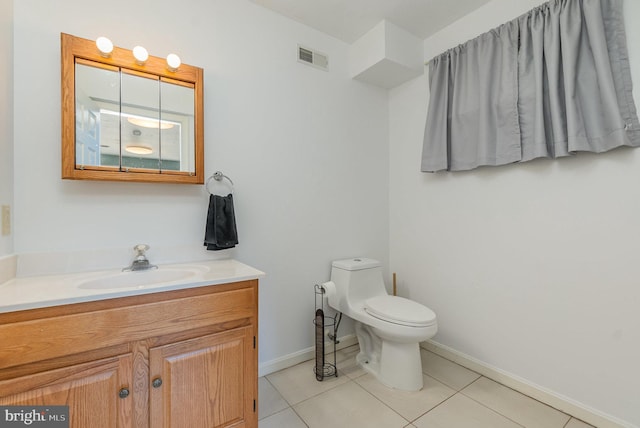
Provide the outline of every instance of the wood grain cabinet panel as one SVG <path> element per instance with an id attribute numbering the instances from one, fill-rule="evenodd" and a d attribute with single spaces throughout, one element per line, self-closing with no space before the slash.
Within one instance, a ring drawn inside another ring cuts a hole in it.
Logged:
<path id="1" fill-rule="evenodd" d="M 257 350 L 258 280 L 241 282 L 40 309 L 0 314 L 0 381 L 0 405 L 68 405 L 71 428 L 203 428 L 216 427 L 257 428 Z"/>
<path id="2" fill-rule="evenodd" d="M 8 380 L 0 381 L 1 396 L 0 405 L 69 406 L 69 427 L 74 428 L 114 428 L 127 428 L 132 426 L 130 420 L 132 405 L 131 397 L 119 398 L 120 389 L 129 387 L 132 381 L 131 364 L 132 358 L 130 354 L 110 359 L 101 360 L 37 373 Z"/>
<path id="3" fill-rule="evenodd" d="M 253 354 L 253 331 L 249 326 L 229 331 L 150 349 L 150 381 L 152 385 L 150 410 L 152 427 L 166 427 L 187 426 L 191 428 L 230 427 L 244 427 L 255 426 L 256 413 L 254 412 L 253 379 L 246 374 L 252 373 L 252 360 L 246 356 Z"/>

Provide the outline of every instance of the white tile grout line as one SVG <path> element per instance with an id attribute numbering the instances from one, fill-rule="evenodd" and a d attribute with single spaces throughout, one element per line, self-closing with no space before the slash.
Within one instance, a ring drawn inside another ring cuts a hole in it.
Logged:
<path id="1" fill-rule="evenodd" d="M 288 410 L 291 410 L 302 422 L 307 428 L 309 428 L 309 425 L 304 420 L 295 410 L 292 406 L 288 407 L 268 416 L 263 417 L 265 418 L 259 419 L 259 422 L 284 412 Z"/>
<path id="2" fill-rule="evenodd" d="M 376 400 L 381 403 L 404 420 L 406 421 L 406 425 L 413 423 L 409 420 L 408 420 L 389 405 L 375 395 L 357 382 L 353 379 L 350 381 L 352 382 L 371 396 Z"/>
<path id="3" fill-rule="evenodd" d="M 488 409 L 510 421 L 520 426 L 526 427 L 520 423 L 501 413 L 497 410 L 487 405 L 464 393 L 463 390 L 475 383 L 484 377 L 491 380 L 493 380 L 489 378 L 481 375 L 481 376 L 459 391 L 458 393 L 484 407 Z M 535 401 L 540 401 L 535 399 L 524 394 L 522 395 Z M 560 411 L 562 413 L 568 416 L 570 421 L 571 417 L 572 416 Z M 546 405 L 545 403 L 539 402 L 541 403 Z M 557 408 L 553 410 L 558 410 Z M 506 386 L 501 384 L 499 385 Z"/>
<path id="4" fill-rule="evenodd" d="M 484 404 L 479 402 L 468 396 L 460 391 L 456 391 L 454 394 L 424 414 L 419 417 L 421 417 L 427 414 L 451 399 L 457 395 L 461 395 L 465 397 L 470 399 L 483 407 L 500 416 L 512 422 L 521 427 L 526 428 L 525 426 L 511 419 L 497 411 L 497 410 L 487 406 Z M 475 383 L 479 378 L 469 384 Z M 412 421 L 413 424 L 418 418 L 416 420 Z"/>
<path id="5" fill-rule="evenodd" d="M 266 382 L 268 382 L 271 386 L 285 402 L 286 403 L 288 407 L 284 409 L 282 409 L 274 413 L 270 414 L 258 419 L 259 420 L 264 419 L 278 413 L 291 407 L 290 403 L 284 398 L 280 392 L 269 380 L 266 376 L 262 376 Z M 259 411 L 260 401 L 260 397 L 258 395 L 258 413 Z"/>
<path id="6" fill-rule="evenodd" d="M 572 415 L 566 412 L 556 408 L 542 401 L 528 395 L 492 379 L 486 376 L 482 376 L 471 383 L 473 384 L 483 377 L 490 380 L 495 382 L 502 386 L 511 390 L 523 396 L 541 404 L 565 415 L 569 417 L 567 421 L 563 426 L 563 428 L 566 426 L 573 417 Z M 464 389 L 471 385 L 471 384 L 468 385 L 459 392 L 466 397 L 488 408 L 490 408 L 489 406 L 464 393 Z M 510 420 L 520 425 L 522 425 L 516 421 L 514 421 L 507 416 L 500 413 L 501 415 Z M 499 413 L 496 409 L 491 409 L 498 413 Z"/>
<path id="7" fill-rule="evenodd" d="M 460 392 L 454 389 L 455 388 L 450 388 L 456 391 L 452 395 L 446 398 L 442 401 L 430 409 L 426 412 L 420 415 L 416 418 L 409 422 L 412 424 L 435 409 L 439 407 L 460 393 Z M 426 375 L 430 377 L 432 376 Z M 436 379 L 434 378 L 432 377 L 432 379 Z"/>

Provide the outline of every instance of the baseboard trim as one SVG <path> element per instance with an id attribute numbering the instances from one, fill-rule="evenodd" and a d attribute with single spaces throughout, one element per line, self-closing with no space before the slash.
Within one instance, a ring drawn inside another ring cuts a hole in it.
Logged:
<path id="1" fill-rule="evenodd" d="M 430 340 L 421 343 L 421 347 L 463 366 L 497 382 L 577 418 L 598 428 L 638 428 L 637 426 L 592 408 L 563 395 L 559 394 L 512 374 L 437 342 Z"/>
<path id="2" fill-rule="evenodd" d="M 261 377 L 278 371 L 315 358 L 315 347 L 310 347 L 260 364 L 259 363 L 258 372 L 259 377 Z M 338 338 L 339 342 L 335 348 L 338 350 L 357 344 L 357 337 L 353 334 L 351 334 Z M 324 349 L 330 349 L 327 344 Z"/>

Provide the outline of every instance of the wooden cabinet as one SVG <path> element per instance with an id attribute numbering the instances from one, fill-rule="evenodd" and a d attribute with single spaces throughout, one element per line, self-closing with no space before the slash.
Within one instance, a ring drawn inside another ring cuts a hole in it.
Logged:
<path id="1" fill-rule="evenodd" d="M 0 382 L 0 405 L 69 405 L 69 415 L 75 415 L 72 426 L 97 428 L 130 427 L 131 400 L 121 400 L 115 392 L 123 385 L 132 384 L 131 367 L 131 354 L 108 359 L 69 366 L 18 377 Z"/>
<path id="2" fill-rule="evenodd" d="M 242 282 L 55 307 L 0 314 L 0 405 L 69 405 L 70 427 L 85 428 L 145 427 L 154 428 L 257 427 L 257 279 Z"/>
<path id="3" fill-rule="evenodd" d="M 227 332 L 210 335 L 150 349 L 150 363 L 152 384 L 150 413 L 152 427 L 182 427 L 202 428 L 228 426 L 247 427 L 246 410 L 252 412 L 254 396 L 245 392 L 253 389 L 254 378 L 246 373 L 252 373 L 251 360 L 246 357 L 253 352 L 253 333 L 248 326 Z"/>

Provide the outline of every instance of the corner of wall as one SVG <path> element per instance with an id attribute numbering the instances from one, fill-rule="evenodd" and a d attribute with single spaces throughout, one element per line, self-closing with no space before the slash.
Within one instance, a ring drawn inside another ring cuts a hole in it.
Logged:
<path id="1" fill-rule="evenodd" d="M 13 0 L 0 2 L 0 54 L 2 74 L 8 77 L 0 82 L 0 129 L 0 206 L 9 206 L 10 213 L 13 205 L 14 180 L 13 163 L 13 140 L 14 136 L 13 113 L 13 49 Z M 0 235 L 0 256 L 13 254 L 14 249 L 13 232 L 7 235 Z"/>

